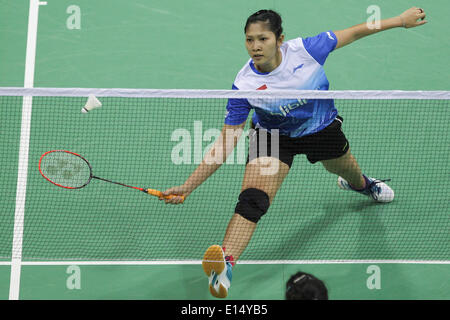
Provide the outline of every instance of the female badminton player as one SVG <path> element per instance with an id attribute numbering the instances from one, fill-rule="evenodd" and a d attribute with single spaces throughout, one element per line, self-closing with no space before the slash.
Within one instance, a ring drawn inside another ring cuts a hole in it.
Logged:
<path id="1" fill-rule="evenodd" d="M 227 296 L 231 281 L 232 268 L 247 246 L 260 219 L 268 210 L 277 192 L 290 169 L 295 154 L 305 154 L 310 163 L 320 162 L 327 171 L 337 176 L 338 186 L 342 189 L 357 192 L 379 202 L 391 202 L 394 198 L 394 191 L 384 181 L 364 175 L 350 150 L 349 143 L 341 129 L 343 119 L 339 116 L 332 100 L 301 100 L 285 108 L 261 103 L 259 99 L 229 99 L 222 134 L 200 164 L 183 185 L 167 189 L 163 195 L 179 195 L 165 200 L 166 203 L 178 204 L 183 201 L 182 196 L 187 197 L 220 167 L 235 146 L 244 127 L 250 110 L 254 109 L 251 125 L 254 130 L 249 136 L 249 156 L 244 175 L 241 192 L 232 217 L 228 225 L 222 245 L 213 245 L 206 250 L 202 263 L 203 269 L 209 279 L 209 289 L 213 296 L 223 298 Z M 266 90 L 277 89 L 328 90 L 329 83 L 322 67 L 330 53 L 366 36 L 397 27 L 410 28 L 426 24 L 425 11 L 414 6 L 398 16 L 379 21 L 379 28 L 372 28 L 365 23 L 353 26 L 344 30 L 323 32 L 313 37 L 284 41 L 281 16 L 272 10 L 260 10 L 249 17 L 245 25 L 245 43 L 250 59 L 238 73 L 233 84 L 233 90 Z M 277 128 L 279 150 L 276 155 L 270 155 L 270 140 Z M 258 142 L 262 133 L 267 139 L 267 147 L 263 155 L 258 148 Z M 224 161 L 210 161 L 220 154 Z M 267 173 L 267 166 L 278 169 Z"/>

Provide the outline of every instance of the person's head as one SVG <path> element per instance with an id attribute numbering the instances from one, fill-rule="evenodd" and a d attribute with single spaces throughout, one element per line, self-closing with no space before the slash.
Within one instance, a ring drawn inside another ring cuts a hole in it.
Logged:
<path id="1" fill-rule="evenodd" d="M 286 291 L 285 296 L 286 300 L 328 300 L 328 291 L 323 281 L 310 274 L 303 272 L 298 272 L 289 279 L 286 284 Z"/>
<path id="2" fill-rule="evenodd" d="M 276 68 L 281 62 L 281 53 L 279 49 L 283 42 L 284 38 L 282 24 L 282 20 L 279 14 L 271 10 L 261 10 L 249 16 L 246 22 L 244 30 L 246 37 L 246 48 L 256 67 L 260 70 L 269 72 Z"/>

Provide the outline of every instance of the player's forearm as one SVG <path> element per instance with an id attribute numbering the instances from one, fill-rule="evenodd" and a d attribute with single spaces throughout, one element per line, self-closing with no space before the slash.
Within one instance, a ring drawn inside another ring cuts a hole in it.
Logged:
<path id="1" fill-rule="evenodd" d="M 193 190 L 195 189 L 210 177 L 214 172 L 218 170 L 223 163 L 224 163 L 235 147 L 243 130 L 238 131 L 232 130 L 223 130 L 221 135 L 216 141 L 211 149 L 206 153 L 204 158 L 202 162 L 185 182 L 185 185 L 189 186 Z"/>
<path id="2" fill-rule="evenodd" d="M 399 16 L 379 21 L 375 24 L 362 23 L 340 31 L 334 31 L 338 39 L 338 43 L 336 48 L 340 48 L 362 38 L 376 33 L 390 29 L 403 26 L 402 18 Z"/>
<path id="3" fill-rule="evenodd" d="M 186 181 L 184 185 L 189 186 L 189 187 L 192 191 L 194 190 L 210 177 L 215 171 L 220 168 L 221 164 L 216 163 L 210 164 L 206 163 L 204 159 L 202 162 L 191 175 Z"/>
<path id="4" fill-rule="evenodd" d="M 336 48 L 340 48 L 353 42 L 354 41 L 379 32 L 398 27 L 410 28 L 420 26 L 428 22 L 425 19 L 426 15 L 422 8 L 412 7 L 398 16 L 378 21 L 373 24 L 365 23 L 354 26 L 343 30 L 335 31 L 334 32 L 337 37 L 338 41 Z"/>
<path id="5" fill-rule="evenodd" d="M 403 22 L 401 16 L 391 17 L 393 18 L 384 19 L 378 22 L 373 24 L 365 23 L 354 26 L 348 29 L 351 32 L 353 41 L 357 40 L 362 38 L 376 33 L 394 28 L 401 27 L 405 26 Z"/>
<path id="6" fill-rule="evenodd" d="M 400 16 L 379 21 L 378 23 L 373 25 L 365 23 L 354 26 L 343 30 L 335 31 L 334 32 L 337 37 L 338 41 L 336 48 L 337 49 L 347 45 L 357 40 L 376 33 L 386 30 L 394 28 L 403 26 L 402 18 Z"/>

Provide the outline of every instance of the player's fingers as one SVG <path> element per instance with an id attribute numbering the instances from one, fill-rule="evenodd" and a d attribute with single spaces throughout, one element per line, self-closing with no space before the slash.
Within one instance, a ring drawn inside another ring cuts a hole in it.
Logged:
<path id="1" fill-rule="evenodd" d="M 169 197 L 165 198 L 165 203 L 168 204 L 179 204 L 183 202 L 183 198 L 179 196 L 172 196 L 174 197 Z"/>
<path id="2" fill-rule="evenodd" d="M 171 188 L 170 188 L 163 192 L 163 195 L 167 196 L 168 195 L 173 194 L 180 195 L 185 193 L 186 191 L 184 186 L 176 186 Z"/>
<path id="3" fill-rule="evenodd" d="M 177 195 L 182 195 L 183 193 L 178 187 L 174 187 L 174 188 L 167 189 L 166 191 L 162 192 L 163 197 L 166 198 Z"/>
<path id="4" fill-rule="evenodd" d="M 166 204 L 174 204 L 174 199 L 172 198 L 162 198 Z"/>
<path id="5" fill-rule="evenodd" d="M 161 200 L 165 200 L 166 203 L 178 203 L 180 199 L 182 201 L 184 197 L 183 196 L 182 194 L 169 193 L 168 195 L 163 195 L 163 197 L 159 199 Z"/>
<path id="6" fill-rule="evenodd" d="M 416 8 L 417 16 L 418 18 L 423 20 L 425 18 L 426 14 L 422 8 Z"/>
<path id="7" fill-rule="evenodd" d="M 171 188 L 169 189 L 168 189 L 162 192 L 162 194 L 163 196 L 167 196 L 174 193 L 174 189 L 176 188 Z"/>

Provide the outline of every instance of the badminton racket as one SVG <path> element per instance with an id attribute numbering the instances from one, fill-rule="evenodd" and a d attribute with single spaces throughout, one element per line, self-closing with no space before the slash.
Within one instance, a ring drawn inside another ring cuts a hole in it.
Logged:
<path id="1" fill-rule="evenodd" d="M 92 166 L 84 157 L 74 152 L 63 150 L 53 150 L 44 153 L 40 158 L 39 163 L 39 170 L 41 174 L 46 180 L 59 187 L 70 189 L 80 189 L 86 186 L 94 179 L 103 181 L 130 188 L 144 192 L 162 199 L 170 199 L 177 196 L 175 195 L 163 195 L 162 192 L 154 189 L 149 189 L 132 186 L 93 175 Z M 183 202 L 185 196 L 181 196 Z"/>

